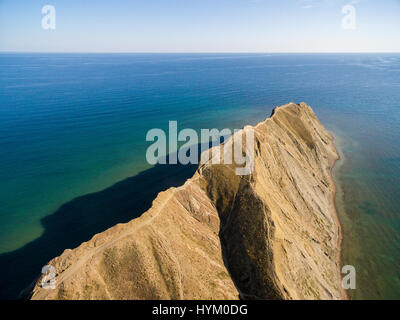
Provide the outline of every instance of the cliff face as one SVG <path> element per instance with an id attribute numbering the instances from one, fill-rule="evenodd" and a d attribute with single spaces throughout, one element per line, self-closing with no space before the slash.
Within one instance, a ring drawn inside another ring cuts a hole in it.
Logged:
<path id="1" fill-rule="evenodd" d="M 234 165 L 203 165 L 183 186 L 160 193 L 149 210 L 140 217 L 125 224 L 120 224 L 94 237 L 74 250 L 68 250 L 48 263 L 56 268 L 57 286 L 55 290 L 44 290 L 39 279 L 32 293 L 32 299 L 236 299 L 240 297 L 254 299 L 341 299 L 345 297 L 340 285 L 339 262 L 339 243 L 340 229 L 333 202 L 334 186 L 330 171 L 337 157 L 332 138 L 318 120 L 310 107 L 303 103 L 299 105 L 292 103 L 275 109 L 271 117 L 254 127 L 255 145 L 254 171 L 248 176 L 236 176 Z M 247 133 L 250 127 L 245 127 L 242 132 Z"/>

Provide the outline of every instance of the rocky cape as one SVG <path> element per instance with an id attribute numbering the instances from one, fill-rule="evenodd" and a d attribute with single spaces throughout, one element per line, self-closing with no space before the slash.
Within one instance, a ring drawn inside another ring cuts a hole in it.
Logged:
<path id="1" fill-rule="evenodd" d="M 310 107 L 304 103 L 298 104 L 291 103 L 274 109 L 272 116 L 254 127 L 246 126 L 242 132 L 245 136 L 249 129 L 254 129 L 255 143 L 254 171 L 249 176 L 236 176 L 234 165 L 218 164 L 205 164 L 200 166 L 192 178 L 188 179 L 183 186 L 159 193 L 151 208 L 138 218 L 124 224 L 119 224 L 97 235 L 73 250 L 68 249 L 48 263 L 55 268 L 57 285 L 55 290 L 41 288 L 41 277 L 31 292 L 31 299 L 282 299 L 345 299 L 345 294 L 341 288 L 340 265 L 340 227 L 334 204 L 335 185 L 330 171 L 338 157 L 332 137 L 319 121 Z"/>

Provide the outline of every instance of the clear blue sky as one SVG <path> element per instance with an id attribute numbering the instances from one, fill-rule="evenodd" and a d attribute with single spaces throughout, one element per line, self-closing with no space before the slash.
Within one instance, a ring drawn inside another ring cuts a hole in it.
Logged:
<path id="1" fill-rule="evenodd" d="M 69 52 L 372 52 L 400 52 L 400 0 L 219 0 L 45 0 L 0 0 L 0 51 Z M 48 3 L 56 8 L 56 30 L 43 30 L 41 24 L 42 17 L 41 8 Z M 342 28 L 342 7 L 347 4 L 352 4 L 356 9 L 356 30 L 346 30 Z"/>

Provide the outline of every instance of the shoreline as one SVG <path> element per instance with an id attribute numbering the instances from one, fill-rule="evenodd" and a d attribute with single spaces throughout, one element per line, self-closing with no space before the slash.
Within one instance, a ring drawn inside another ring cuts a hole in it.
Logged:
<path id="1" fill-rule="evenodd" d="M 337 188 L 336 183 L 339 183 L 335 180 L 333 172 L 338 162 L 343 159 L 335 142 L 337 140 L 334 135 L 330 130 L 329 132 L 331 135 L 333 143 L 335 147 L 337 156 L 332 162 L 330 166 L 330 176 L 333 183 L 332 201 L 335 213 L 335 217 L 338 224 L 338 251 L 337 258 L 339 277 L 342 282 L 342 275 L 341 271 L 342 265 L 342 254 L 343 232 L 343 226 L 340 220 L 339 212 L 336 204 Z M 344 297 L 344 300 L 350 300 L 349 296 L 343 288 L 342 283 L 340 283 L 340 287 Z"/>

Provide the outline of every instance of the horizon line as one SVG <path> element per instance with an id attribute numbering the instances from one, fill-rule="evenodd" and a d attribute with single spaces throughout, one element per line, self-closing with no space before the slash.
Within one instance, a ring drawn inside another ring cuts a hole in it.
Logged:
<path id="1" fill-rule="evenodd" d="M 260 51 L 254 52 L 250 52 L 242 51 L 244 52 L 215 51 L 217 52 L 209 51 L 153 51 L 155 52 L 149 51 L 22 51 L 4 50 L 0 50 L 0 54 L 14 53 L 19 54 L 81 54 L 400 54 L 400 51 L 334 51 L 330 52 L 326 51 L 318 52 L 317 51 L 313 52 L 306 51 L 302 52 L 301 51 L 297 52 L 285 51 L 280 52 L 276 51 L 272 52 L 264 52 Z"/>

